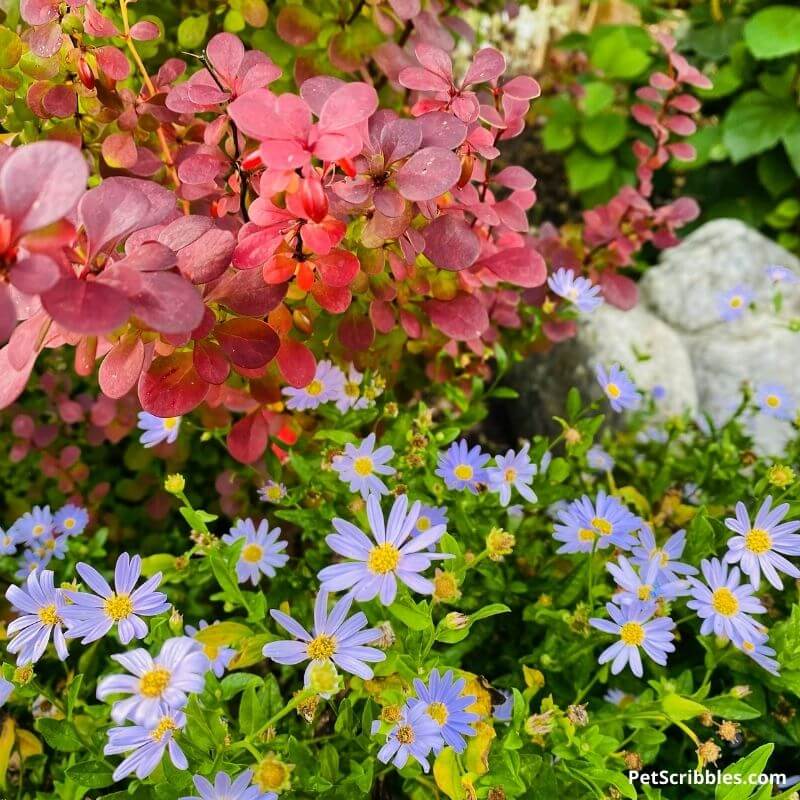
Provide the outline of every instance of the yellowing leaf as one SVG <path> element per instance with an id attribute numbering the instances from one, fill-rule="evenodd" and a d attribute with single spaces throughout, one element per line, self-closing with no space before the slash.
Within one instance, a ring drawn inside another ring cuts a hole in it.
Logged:
<path id="1" fill-rule="evenodd" d="M 464 793 L 461 787 L 461 776 L 455 752 L 450 747 L 446 747 L 438 755 L 433 766 L 433 774 L 438 787 L 450 800 L 464 800 Z"/>
<path id="2" fill-rule="evenodd" d="M 218 647 L 233 645 L 251 634 L 250 628 L 240 623 L 230 621 L 213 624 L 201 630 L 195 635 L 195 639 L 203 644 Z"/>
<path id="3" fill-rule="evenodd" d="M 633 486 L 625 486 L 619 488 L 614 494 L 629 504 L 634 506 L 640 513 L 649 516 L 651 510 L 650 505 L 646 498 Z"/>
<path id="4" fill-rule="evenodd" d="M 15 740 L 15 723 L 12 717 L 8 717 L 4 720 L 2 729 L 0 732 L 0 788 L 6 788 L 6 775 L 9 761 Z"/>
<path id="5" fill-rule="evenodd" d="M 497 736 L 492 726 L 484 722 L 478 722 L 476 725 L 476 735 L 470 739 L 465 754 L 464 761 L 467 768 L 470 772 L 480 776 L 484 774 L 488 771 L 488 762 L 492 741 Z"/>
<path id="6" fill-rule="evenodd" d="M 23 760 L 34 755 L 39 755 L 43 753 L 43 746 L 41 740 L 28 730 L 22 729 L 16 729 L 17 748 Z"/>

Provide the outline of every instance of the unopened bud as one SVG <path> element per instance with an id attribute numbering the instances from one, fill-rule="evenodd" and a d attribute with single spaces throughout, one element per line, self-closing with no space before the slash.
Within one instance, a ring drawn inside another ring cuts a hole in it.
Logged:
<path id="1" fill-rule="evenodd" d="M 444 619 L 444 624 L 447 629 L 452 630 L 460 630 L 466 628 L 469 623 L 469 617 L 461 612 L 449 612 Z"/>

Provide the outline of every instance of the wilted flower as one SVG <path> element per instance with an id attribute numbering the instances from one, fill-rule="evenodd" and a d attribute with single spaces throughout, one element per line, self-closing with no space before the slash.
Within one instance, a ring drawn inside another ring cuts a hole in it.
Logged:
<path id="1" fill-rule="evenodd" d="M 708 740 L 699 745 L 696 751 L 701 764 L 704 766 L 710 763 L 716 763 L 721 755 L 721 750 L 717 744 L 712 740 Z"/>
<path id="2" fill-rule="evenodd" d="M 502 561 L 505 556 L 511 554 L 516 543 L 516 539 L 513 535 L 502 529 L 494 527 L 486 537 L 486 548 L 488 557 L 493 561 Z"/>

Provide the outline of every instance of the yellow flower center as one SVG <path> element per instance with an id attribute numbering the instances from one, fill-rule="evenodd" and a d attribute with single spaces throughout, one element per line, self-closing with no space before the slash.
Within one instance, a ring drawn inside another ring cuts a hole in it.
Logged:
<path id="1" fill-rule="evenodd" d="M 451 600 L 458 598 L 458 585 L 455 576 L 452 572 L 445 571 L 441 571 L 434 577 L 434 595 L 437 599 L 444 600 Z"/>
<path id="2" fill-rule="evenodd" d="M 37 537 L 43 534 L 45 530 L 45 526 L 41 524 L 36 524 L 32 530 L 32 536 Z"/>
<path id="3" fill-rule="evenodd" d="M 736 615 L 739 609 L 739 601 L 730 589 L 723 587 L 714 591 L 712 595 L 712 606 L 715 611 L 723 616 L 730 617 Z"/>
<path id="4" fill-rule="evenodd" d="M 69 517 L 64 520 L 62 524 L 64 528 L 69 529 L 75 528 L 76 521 L 73 517 Z"/>
<path id="5" fill-rule="evenodd" d="M 139 690 L 142 695 L 147 698 L 153 698 L 160 697 L 169 684 L 170 678 L 170 671 L 163 667 L 158 667 L 146 672 L 140 677 Z"/>
<path id="6" fill-rule="evenodd" d="M 644 642 L 645 636 L 645 632 L 643 626 L 637 622 L 627 622 L 622 625 L 619 633 L 621 640 L 625 645 L 632 646 L 639 646 Z"/>
<path id="7" fill-rule="evenodd" d="M 613 525 L 609 520 L 599 517 L 594 517 L 591 521 L 591 525 L 602 535 L 610 535 L 613 531 Z"/>
<path id="8" fill-rule="evenodd" d="M 344 390 L 345 395 L 351 398 L 357 398 L 359 395 L 359 384 L 349 381 L 345 383 Z"/>
<path id="9" fill-rule="evenodd" d="M 415 734 L 411 725 L 403 725 L 398 727 L 395 734 L 397 739 L 401 744 L 406 745 L 412 744 L 415 740 Z"/>
<path id="10" fill-rule="evenodd" d="M 133 613 L 133 604 L 129 594 L 113 594 L 104 601 L 104 605 L 105 613 L 115 622 L 125 619 Z"/>
<path id="11" fill-rule="evenodd" d="M 166 716 L 161 719 L 156 727 L 150 733 L 151 738 L 157 742 L 160 742 L 168 732 L 178 729 L 177 726 L 171 717 Z"/>
<path id="12" fill-rule="evenodd" d="M 262 791 L 279 791 L 288 788 L 291 768 L 279 760 L 274 755 L 270 755 L 263 759 L 257 767 L 254 781 Z"/>
<path id="13" fill-rule="evenodd" d="M 373 470 L 373 460 L 367 456 L 360 456 L 353 461 L 353 468 L 356 474 L 362 477 L 366 477 L 372 474 Z"/>
<path id="14" fill-rule="evenodd" d="M 781 398 L 774 394 L 770 394 L 765 397 L 766 406 L 767 405 L 772 408 L 778 408 L 781 404 Z"/>
<path id="15" fill-rule="evenodd" d="M 377 546 L 372 549 L 368 557 L 367 562 L 368 569 L 375 574 L 385 574 L 391 572 L 397 567 L 400 557 L 400 551 L 392 544 L 387 542 Z"/>
<path id="16" fill-rule="evenodd" d="M 245 546 L 242 551 L 242 559 L 247 562 L 255 564 L 261 560 L 263 553 L 263 548 L 257 544 L 252 543 Z"/>
<path id="17" fill-rule="evenodd" d="M 517 476 L 517 471 L 512 468 L 506 468 L 504 475 L 505 481 L 508 483 L 512 483 L 516 480 Z"/>
<path id="18" fill-rule="evenodd" d="M 276 486 L 271 486 L 266 489 L 266 495 L 269 500 L 276 501 L 281 499 L 282 493 L 281 489 L 279 485 L 274 485 Z"/>
<path id="19" fill-rule="evenodd" d="M 317 379 L 313 379 L 308 385 L 306 389 L 307 394 L 314 396 L 318 396 L 323 391 L 324 387 L 323 383 Z"/>
<path id="20" fill-rule="evenodd" d="M 643 584 L 639 588 L 637 594 L 640 601 L 646 601 L 650 599 L 651 594 L 652 590 L 652 586 Z"/>
<path id="21" fill-rule="evenodd" d="M 618 398 L 621 394 L 621 391 L 619 387 L 616 383 L 610 382 L 606 386 L 606 392 L 608 396 L 614 399 Z"/>
<path id="22" fill-rule="evenodd" d="M 596 537 L 595 531 L 587 528 L 581 528 L 578 532 L 578 538 L 582 541 L 594 541 Z"/>
<path id="23" fill-rule="evenodd" d="M 178 423 L 179 419 L 178 417 L 172 417 L 163 419 L 163 426 L 165 430 L 171 430 L 175 428 Z"/>
<path id="24" fill-rule="evenodd" d="M 449 716 L 447 708 L 442 702 L 433 702 L 428 705 L 427 710 L 428 715 L 441 726 L 445 725 Z"/>
<path id="25" fill-rule="evenodd" d="M 55 604 L 50 604 L 39 609 L 38 616 L 41 622 L 45 625 L 56 625 L 61 623 L 61 620 L 57 613 Z"/>
<path id="26" fill-rule="evenodd" d="M 731 308 L 736 309 L 740 308 L 743 304 L 743 298 L 738 295 L 734 295 L 729 299 L 729 304 Z"/>
<path id="27" fill-rule="evenodd" d="M 772 540 L 770 535 L 766 530 L 759 528 L 753 528 L 745 535 L 745 547 L 756 555 L 759 555 L 768 552 L 772 546 Z"/>
<path id="28" fill-rule="evenodd" d="M 752 642 L 748 641 L 743 641 L 742 643 L 742 647 L 745 651 L 749 653 L 754 651 L 755 650 L 755 646 Z"/>
<path id="29" fill-rule="evenodd" d="M 337 642 L 335 637 L 324 634 L 320 634 L 307 644 L 307 650 L 309 658 L 313 660 L 323 660 L 331 658 L 337 650 Z"/>
<path id="30" fill-rule="evenodd" d="M 454 476 L 460 480 L 468 480 L 472 479 L 474 472 L 473 468 L 468 464 L 460 464 L 455 467 L 454 472 Z"/>
<path id="31" fill-rule="evenodd" d="M 431 521 L 429 517 L 425 516 L 420 516 L 417 521 L 416 527 L 419 532 L 424 532 L 428 530 L 431 526 Z"/>

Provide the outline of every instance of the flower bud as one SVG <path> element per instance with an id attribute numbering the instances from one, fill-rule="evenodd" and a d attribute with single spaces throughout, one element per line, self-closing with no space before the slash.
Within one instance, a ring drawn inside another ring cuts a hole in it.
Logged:
<path id="1" fill-rule="evenodd" d="M 461 157 L 461 170 L 458 182 L 458 188 L 463 188 L 468 183 L 472 176 L 475 160 L 473 155 L 468 154 Z"/>
<path id="2" fill-rule="evenodd" d="M 78 63 L 77 72 L 79 79 L 86 89 L 91 90 L 95 88 L 95 78 L 91 69 L 83 56 L 81 56 Z"/>
<path id="3" fill-rule="evenodd" d="M 443 622 L 445 627 L 450 630 L 460 630 L 466 628 L 469 623 L 469 617 L 461 612 L 450 612 L 445 617 Z"/>
<path id="4" fill-rule="evenodd" d="M 319 223 L 327 216 L 328 210 L 328 200 L 319 177 L 315 175 L 306 178 L 302 181 L 300 189 L 300 198 L 303 209 L 308 216 L 315 222 Z"/>
<path id="5" fill-rule="evenodd" d="M 178 635 L 183 634 L 183 616 L 174 606 L 169 618 L 168 623 L 170 629 L 173 634 Z"/>
<path id="6" fill-rule="evenodd" d="M 179 473 L 168 475 L 164 482 L 164 487 L 166 491 L 172 494 L 177 494 L 183 492 L 185 488 L 185 479 L 183 475 Z"/>

